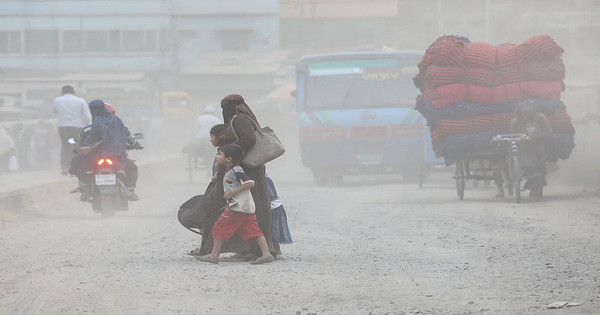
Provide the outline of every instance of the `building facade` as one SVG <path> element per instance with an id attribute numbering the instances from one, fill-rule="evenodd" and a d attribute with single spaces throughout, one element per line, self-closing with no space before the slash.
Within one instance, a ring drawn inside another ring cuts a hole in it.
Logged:
<path id="1" fill-rule="evenodd" d="M 199 103 L 198 97 L 213 98 L 225 90 L 209 90 L 214 73 L 198 67 L 200 60 L 214 59 L 213 55 L 225 52 L 237 56 L 277 50 L 279 46 L 278 0 L 222 0 L 216 1 L 198 0 L 0 0 L 0 79 L 4 82 L 2 95 L 22 99 L 14 103 L 32 107 L 42 106 L 58 94 L 61 84 L 73 84 L 80 95 L 87 97 L 105 97 L 120 103 L 155 104 L 160 102 L 163 93 L 176 90 L 187 92 L 194 103 Z M 268 73 L 259 73 L 260 81 L 250 75 L 249 81 L 265 83 L 265 89 L 271 88 L 272 82 L 264 81 Z M 243 92 L 246 87 L 230 84 L 228 88 Z M 228 63 L 235 63 L 238 58 L 232 58 Z"/>
<path id="2" fill-rule="evenodd" d="M 31 71 L 65 72 L 98 70 L 105 71 L 149 71 L 172 70 L 194 61 L 205 51 L 248 50 L 273 50 L 278 48 L 278 3 L 274 0 L 256 0 L 251 2 L 238 0 L 202 1 L 172 0 L 80 0 L 10 1 L 0 1 L 0 67 L 4 73 Z"/>

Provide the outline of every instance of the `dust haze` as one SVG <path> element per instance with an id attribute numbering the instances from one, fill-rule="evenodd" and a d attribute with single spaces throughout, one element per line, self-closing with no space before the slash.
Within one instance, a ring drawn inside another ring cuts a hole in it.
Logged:
<path id="1" fill-rule="evenodd" d="M 204 165 L 190 173 L 188 160 L 181 150 L 194 139 L 196 119 L 209 104 L 220 110 L 220 100 L 228 94 L 241 94 L 262 125 L 273 127 L 286 149 L 285 155 L 267 164 L 267 174 L 275 180 L 289 213 L 290 227 L 298 242 L 283 248 L 288 267 L 274 267 L 273 273 L 291 284 L 275 283 L 283 303 L 273 313 L 340 313 L 352 313 L 395 314 L 394 293 L 407 283 L 424 282 L 413 291 L 423 294 L 409 314 L 433 304 L 421 314 L 453 314 L 437 302 L 477 312 L 539 313 L 539 305 L 583 293 L 551 283 L 552 275 L 534 273 L 547 292 L 531 298 L 524 309 L 505 309 L 521 296 L 502 282 L 503 297 L 481 295 L 497 304 L 488 305 L 474 298 L 460 305 L 459 276 L 450 276 L 452 284 L 442 284 L 428 278 L 427 272 L 444 277 L 442 272 L 475 269 L 480 274 L 469 282 L 469 297 L 496 283 L 488 278 L 487 262 L 501 269 L 506 262 L 495 251 L 530 252 L 528 241 L 544 243 L 531 251 L 541 256 L 554 249 L 554 234 L 537 231 L 529 238 L 532 228 L 521 221 L 530 219 L 494 198 L 489 187 L 472 188 L 474 201 L 457 204 L 452 177 L 454 166 L 430 165 L 422 190 L 396 173 L 380 178 L 377 173 L 349 171 L 337 184 L 315 189 L 312 170 L 302 165 L 299 115 L 296 102 L 296 64 L 305 55 L 375 49 L 424 51 L 441 35 L 461 35 L 475 42 L 518 44 L 535 35 L 548 34 L 564 49 L 565 89 L 560 95 L 576 129 L 574 151 L 567 160 L 557 162 L 561 169 L 548 175 L 548 185 L 580 185 L 588 188 L 558 191 L 547 199 L 564 209 L 599 190 L 600 161 L 600 0 L 425 0 L 333 1 L 306 0 L 214 1 L 123 1 L 142 9 L 138 12 L 115 1 L 109 2 L 124 13 L 112 16 L 94 1 L 78 1 L 76 5 L 65 5 L 65 1 L 2 1 L 0 7 L 6 13 L 0 16 L 0 53 L 7 57 L 0 65 L 1 125 L 10 130 L 33 128 L 41 121 L 56 126 L 50 106 L 64 84 L 74 86 L 76 95 L 88 100 L 101 99 L 115 107 L 117 113 L 132 132 L 144 133 L 143 150 L 128 153 L 141 166 L 138 183 L 140 200 L 128 214 L 117 213 L 112 225 L 97 222 L 89 206 L 66 192 L 78 185 L 74 178 L 39 204 L 10 212 L 0 226 L 8 226 L 17 245 L 4 244 L 8 254 L 21 255 L 20 244 L 51 255 L 49 265 L 74 274 L 74 278 L 47 275 L 48 283 L 5 277 L 17 290 L 0 290 L 0 312 L 44 313 L 45 299 L 27 291 L 53 290 L 52 284 L 76 287 L 50 305 L 50 313 L 85 310 L 83 303 L 107 287 L 117 292 L 92 303 L 95 312 L 195 313 L 201 301 L 194 299 L 173 307 L 168 297 L 151 290 L 174 292 L 181 297 L 192 293 L 218 301 L 220 294 L 232 293 L 226 299 L 209 305 L 224 313 L 235 313 L 237 307 L 246 307 L 249 314 L 268 314 L 270 298 L 260 298 L 261 304 L 249 306 L 244 303 L 255 298 L 238 288 L 224 290 L 215 278 L 244 277 L 225 273 L 220 264 L 213 275 L 191 263 L 181 263 L 176 253 L 199 246 L 200 238 L 184 230 L 176 221 L 177 208 L 189 197 L 203 193 L 211 178 Z M 59 144 L 56 129 L 48 134 L 47 164 L 30 155 L 19 170 L 1 176 L 41 181 L 59 176 Z M 383 263 L 375 269 L 352 265 L 363 243 L 348 241 L 345 231 L 365 242 L 408 241 L 406 256 L 388 248 L 369 247 L 367 255 Z M 573 239 L 597 230 L 595 213 L 562 225 L 559 211 L 554 209 L 540 227 L 574 233 Z M 122 262 L 109 259 L 111 255 L 128 263 L 129 269 L 105 273 L 93 268 L 88 271 L 96 277 L 90 281 L 84 267 L 94 263 L 71 252 L 91 253 L 91 243 L 104 251 L 99 263 L 113 267 Z M 497 239 L 481 246 L 471 234 L 494 231 L 505 236 L 501 226 L 529 236 L 506 245 Z M 36 255 L 27 252 L 27 261 L 14 261 L 18 273 L 46 274 Z M 30 223 L 41 229 L 54 224 L 67 230 L 76 223 L 67 238 L 57 235 L 30 234 Z M 398 235 L 387 219 L 403 223 L 410 210 L 418 210 L 425 217 L 407 222 L 411 227 Z M 471 265 L 447 248 L 450 243 L 476 249 Z M 423 269 L 403 278 L 406 269 L 398 270 L 387 259 L 422 265 Z M 384 296 L 386 305 L 374 309 L 377 299 L 362 301 L 358 292 L 366 289 Z M 431 260 L 418 257 L 418 246 L 427 243 L 439 249 Z M 500 207 L 509 217 L 476 219 L 496 207 Z M 539 258 L 524 269 L 553 264 L 557 270 L 564 264 Z M 441 286 L 446 298 L 433 302 L 427 289 Z M 584 259 L 595 260 L 596 243 L 586 241 Z M 473 222 L 486 226 L 452 236 L 451 232 Z M 582 288 L 597 292 L 597 280 L 582 276 Z M 245 286 L 262 277 L 260 271 L 248 271 Z M 38 33 L 24 20 L 34 18 L 46 28 Z M 112 236 L 98 240 L 88 235 L 88 228 Z M 337 152 L 323 150 L 318 159 L 337 159 Z M 387 214 L 380 210 L 390 205 L 408 212 Z M 327 269 L 334 266 L 344 273 L 344 283 Z M 352 305 L 346 307 L 331 291 L 340 292 Z M 597 304 L 597 297 L 590 296 L 583 314 Z M 45 20 L 42 11 L 66 9 Z M 545 214 L 543 206 L 533 205 L 533 217 Z M 193 279 L 204 286 L 198 290 L 185 275 L 194 271 Z M 148 269 L 130 267 L 138 263 L 128 255 L 139 258 Z M 363 229 L 382 231 L 382 237 L 368 234 Z M 345 212 L 360 205 L 369 211 Z M 20 216 L 27 215 L 40 220 L 32 223 Z M 428 225 L 439 216 L 447 222 Z M 560 249 L 575 255 L 575 249 L 565 246 Z M 337 241 L 332 250 L 323 240 Z M 147 291 L 135 293 L 138 289 L 136 279 Z M 575 264 L 582 275 L 588 267 Z M 475 218 L 462 222 L 458 214 Z M 515 277 L 530 277 L 520 270 Z M 412 293 L 404 291 L 402 297 L 409 299 Z M 300 272 L 306 263 L 309 275 Z M 139 225 L 147 221 L 151 231 Z M 315 235 L 323 232 L 321 242 Z"/>
<path id="2" fill-rule="evenodd" d="M 534 35 L 549 34 L 565 51 L 563 58 L 566 68 L 565 91 L 561 95 L 576 128 L 576 148 L 569 160 L 559 162 L 564 169 L 553 176 L 594 182 L 598 172 L 595 161 L 598 156 L 593 135 L 597 134 L 599 114 L 598 41 L 600 29 L 595 17 L 600 10 L 598 1 L 481 1 L 477 0 L 445 1 L 384 1 L 369 8 L 360 16 L 361 6 L 343 12 L 349 16 L 337 16 L 321 3 L 260 1 L 265 18 L 256 17 L 259 11 L 239 18 L 256 24 L 244 25 L 224 18 L 217 22 L 209 15 L 197 17 L 210 25 L 208 29 L 201 28 L 199 23 L 188 17 L 173 17 L 166 30 L 159 32 L 157 47 L 165 65 L 150 70 L 143 63 L 127 57 L 104 68 L 99 64 L 61 65 L 57 71 L 48 66 L 44 71 L 6 68 L 1 75 L 6 85 L 4 108 L 12 106 L 26 113 L 12 115 L 6 112 L 4 125 L 8 128 L 18 123 L 20 117 L 50 119 L 49 104 L 64 83 L 74 85 L 77 94 L 88 100 L 99 98 L 113 105 L 130 129 L 146 133 L 146 152 L 136 154 L 143 156 L 177 155 L 193 136 L 194 119 L 205 105 L 218 106 L 221 98 L 230 93 L 241 93 L 256 112 L 261 123 L 275 127 L 289 150 L 282 159 L 288 176 L 307 176 L 308 169 L 301 166 L 298 147 L 298 129 L 294 98 L 289 95 L 295 84 L 295 63 L 303 56 L 309 54 L 352 51 L 366 47 L 408 50 L 425 50 L 438 36 L 454 34 L 467 37 L 474 42 L 480 41 L 494 44 L 519 43 Z M 85 48 L 62 47 L 68 58 L 74 50 L 85 57 L 103 47 L 91 44 L 93 34 L 85 34 Z M 114 40 L 116 30 L 107 34 L 111 41 L 122 40 L 121 50 L 128 50 L 127 42 L 138 36 L 122 30 Z M 212 6 L 212 10 L 237 12 L 233 2 Z M 185 10 L 185 1 L 174 3 L 171 10 Z M 217 37 L 207 41 L 209 31 L 216 31 Z M 65 43 L 67 37 L 81 34 L 62 34 Z M 269 167 L 277 173 L 277 163 Z M 186 109 L 174 108 L 177 103 Z M 19 122 L 30 124 L 32 119 Z"/>

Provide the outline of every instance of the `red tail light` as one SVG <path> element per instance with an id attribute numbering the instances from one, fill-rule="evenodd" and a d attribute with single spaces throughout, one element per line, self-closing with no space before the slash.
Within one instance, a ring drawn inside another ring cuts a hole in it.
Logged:
<path id="1" fill-rule="evenodd" d="M 110 159 L 102 159 L 98 160 L 97 164 L 100 166 L 105 164 L 105 163 L 109 165 L 113 165 L 113 161 Z"/>

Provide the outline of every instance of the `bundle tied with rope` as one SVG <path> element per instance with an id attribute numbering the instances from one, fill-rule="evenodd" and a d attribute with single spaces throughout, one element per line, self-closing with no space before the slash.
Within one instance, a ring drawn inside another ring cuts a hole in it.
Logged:
<path id="1" fill-rule="evenodd" d="M 419 65 L 419 72 L 413 80 L 422 93 L 417 98 L 417 109 L 426 119 L 431 132 L 433 147 L 437 157 L 443 157 L 447 165 L 453 164 L 456 159 L 466 152 L 476 151 L 488 144 L 494 134 L 509 132 L 510 121 L 519 102 L 530 101 L 536 104 L 537 110 L 547 115 L 553 130 L 546 140 L 548 162 L 569 158 L 574 146 L 574 128 L 559 95 L 564 88 L 564 66 L 561 56 L 564 51 L 549 35 L 534 36 L 519 44 L 508 43 L 495 46 L 487 43 L 473 43 L 466 37 L 450 35 L 440 37 L 427 49 Z"/>

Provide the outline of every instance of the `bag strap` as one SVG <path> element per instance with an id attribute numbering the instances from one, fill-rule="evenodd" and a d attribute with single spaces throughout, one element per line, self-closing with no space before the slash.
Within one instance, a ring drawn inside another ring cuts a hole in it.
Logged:
<path id="1" fill-rule="evenodd" d="M 233 125 L 233 123 L 234 119 L 238 116 L 236 115 L 234 115 L 231 120 L 230 123 L 231 131 L 232 129 L 234 136 L 235 134 L 236 139 L 240 139 L 239 138 L 237 134 Z"/>
<path id="2" fill-rule="evenodd" d="M 198 234 L 199 235 L 203 235 L 202 233 L 193 229 L 194 228 L 184 227 L 194 233 Z"/>
<path id="3" fill-rule="evenodd" d="M 234 115 L 231 120 L 230 125 L 231 123 L 231 128 L 237 140 L 238 139 L 240 138 L 238 136 L 233 125 L 233 122 L 237 115 Z M 262 134 L 262 131 L 257 124 L 251 117 L 250 119 L 253 123 L 256 128 L 256 131 Z"/>

